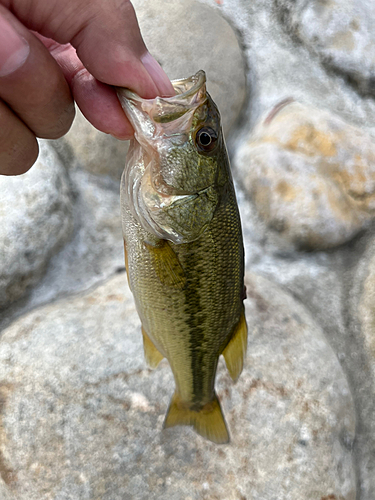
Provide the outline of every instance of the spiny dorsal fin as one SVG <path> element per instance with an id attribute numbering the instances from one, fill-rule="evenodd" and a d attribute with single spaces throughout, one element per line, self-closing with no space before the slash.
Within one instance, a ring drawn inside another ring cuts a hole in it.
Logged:
<path id="1" fill-rule="evenodd" d="M 153 266 L 158 277 L 163 284 L 180 290 L 184 288 L 186 281 L 186 277 L 178 257 L 167 240 L 160 240 L 160 242 L 155 246 L 145 242 L 144 243 L 150 254 Z"/>
<path id="2" fill-rule="evenodd" d="M 218 398 L 215 392 L 212 401 L 206 404 L 203 408 L 198 411 L 191 410 L 180 398 L 177 393 L 174 393 L 164 421 L 163 427 L 167 428 L 179 425 L 191 425 L 199 435 L 217 444 L 223 444 L 228 443 L 230 439 L 228 431 Z"/>
<path id="3" fill-rule="evenodd" d="M 152 368 L 156 368 L 164 357 L 155 346 L 150 339 L 142 326 L 143 343 L 144 349 L 144 353 L 147 364 Z"/>
<path id="4" fill-rule="evenodd" d="M 240 318 L 240 319 L 228 344 L 222 353 L 226 363 L 227 368 L 232 379 L 236 382 L 242 371 L 247 348 L 247 327 L 244 309 Z"/>

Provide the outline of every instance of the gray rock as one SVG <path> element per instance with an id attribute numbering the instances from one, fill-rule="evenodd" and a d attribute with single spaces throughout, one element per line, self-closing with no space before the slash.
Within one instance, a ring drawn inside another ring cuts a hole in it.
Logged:
<path id="1" fill-rule="evenodd" d="M 9 490 L 4 482 L 0 479 L 0 496 L 1 500 L 15 500 L 13 496 L 9 491 Z"/>
<path id="2" fill-rule="evenodd" d="M 299 103 L 286 101 L 262 117 L 247 141 L 242 143 L 236 153 L 233 164 L 261 218 L 269 228 L 276 231 L 295 248 L 322 249 L 340 245 L 350 240 L 370 223 L 373 218 L 375 203 L 375 148 L 373 138 L 360 128 L 354 127 L 331 113 Z"/>
<path id="3" fill-rule="evenodd" d="M 375 345 L 374 312 L 375 284 L 374 274 L 375 264 L 375 248 L 374 227 L 365 242 L 360 242 L 361 246 L 365 246 L 364 253 L 358 244 L 353 250 L 356 256 L 355 263 L 347 277 L 347 299 L 348 321 L 347 346 L 345 362 L 351 383 L 356 389 L 353 393 L 357 410 L 357 421 L 358 433 L 356 439 L 356 451 L 358 467 L 358 473 L 360 488 L 360 498 L 366 500 L 372 500 L 375 489 L 375 421 L 374 417 L 375 411 Z"/>
<path id="4" fill-rule="evenodd" d="M 124 273 L 85 295 L 75 297 L 40 308 L 18 320 L 5 331 L 0 343 L 0 378 L 3 383 L 3 408 L 0 435 L 0 455 L 8 473 L 5 477 L 9 488 L 19 500 L 72 499 L 156 499 L 241 498 L 291 500 L 325 498 L 354 500 L 356 494 L 351 452 L 355 422 L 351 396 L 346 380 L 334 355 L 320 330 L 303 307 L 279 288 L 262 278 L 252 275 L 247 277 L 248 296 L 247 314 L 250 330 L 249 349 L 244 372 L 235 386 L 220 361 L 216 386 L 231 432 L 230 445 L 218 446 L 203 439 L 188 428 L 177 427 L 162 432 L 161 426 L 173 388 L 173 378 L 165 359 L 156 371 L 150 371 L 144 363 L 140 325 Z"/>
<path id="5" fill-rule="evenodd" d="M 373 253 L 368 261 L 367 261 L 365 278 L 362 284 L 362 291 L 359 303 L 358 316 L 360 320 L 362 328 L 364 344 L 369 357 L 370 365 L 371 366 L 375 384 L 375 328 L 374 330 L 375 322 L 375 312 L 374 308 L 375 300 L 375 256 Z M 374 250 L 373 246 L 375 242 L 372 242 L 372 250 Z"/>
<path id="6" fill-rule="evenodd" d="M 352 124 L 369 127 L 373 133 L 375 129 L 375 103 L 373 99 L 360 96 L 346 80 L 332 71 L 327 71 L 320 58 L 305 45 L 287 33 L 285 11 L 273 1 L 255 0 L 224 0 L 220 9 L 241 34 L 246 56 L 248 72 L 247 76 L 250 83 L 250 98 L 245 114 L 248 126 L 244 122 L 242 129 L 237 131 L 237 135 L 241 138 L 241 132 L 248 134 L 247 128 L 257 123 L 261 115 L 280 101 L 291 96 L 297 100 L 322 109 L 327 109 L 337 114 Z M 340 2 L 337 12 L 341 12 L 341 5 L 347 2 Z M 304 3 L 309 6 L 312 1 Z M 213 5 L 216 1 L 210 0 Z"/>
<path id="7" fill-rule="evenodd" d="M 195 74 L 198 70 L 202 69 L 206 72 L 208 81 L 207 88 L 220 110 L 224 131 L 227 134 L 238 117 L 243 107 L 246 94 L 245 61 L 234 31 L 225 19 L 219 14 L 217 10 L 199 3 L 193 0 L 155 0 L 151 3 L 147 0 L 134 0 L 133 3 L 145 42 L 150 52 L 158 61 L 171 79 L 178 79 Z"/>
<path id="8" fill-rule="evenodd" d="M 34 167 L 24 175 L 16 177 L 0 176 L 0 308 L 8 305 L 23 295 L 30 286 L 38 282 L 46 268 L 49 259 L 71 236 L 73 224 L 71 191 L 68 177 L 66 172 L 49 143 L 41 140 L 39 157 Z"/>
<path id="9" fill-rule="evenodd" d="M 91 125 L 77 108 L 74 122 L 69 132 L 62 138 L 52 143 L 62 157 L 64 163 L 70 170 L 80 168 L 84 169 L 96 175 L 108 175 L 116 180 L 120 180 L 123 171 L 129 142 L 116 139 L 110 135 L 97 130 Z"/>
<path id="10" fill-rule="evenodd" d="M 0 312 L 0 331 L 10 322 L 15 315 L 23 314 L 36 306 L 55 300 L 64 295 L 87 289 L 112 275 L 119 269 L 124 269 L 124 256 L 120 209 L 119 183 L 108 176 L 98 176 L 80 169 L 70 171 L 70 176 L 74 191 L 74 230 L 70 241 L 57 253 L 52 258 L 45 274 L 32 289 L 26 300 Z"/>
<path id="11" fill-rule="evenodd" d="M 307 2 L 303 0 L 276 0 L 276 4 L 284 13 L 284 19 L 289 30 L 304 43 L 315 53 L 319 55 L 325 65 L 335 69 L 340 74 L 346 75 L 352 79 L 363 93 L 375 93 L 375 3 L 369 0 L 362 1 L 354 0 L 347 0 L 338 2 L 333 0 L 327 1 L 315 0 Z"/>

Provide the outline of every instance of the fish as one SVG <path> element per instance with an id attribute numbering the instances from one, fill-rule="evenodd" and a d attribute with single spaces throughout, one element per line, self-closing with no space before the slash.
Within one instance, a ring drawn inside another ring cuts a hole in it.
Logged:
<path id="1" fill-rule="evenodd" d="M 118 88 L 117 93 L 121 104 L 135 131 L 130 144 L 121 181 L 121 205 L 125 255 L 125 265 L 129 284 L 141 322 L 145 359 L 150 367 L 156 368 L 163 358 L 168 359 L 175 381 L 175 391 L 166 414 L 163 427 L 168 428 L 178 425 L 191 425 L 198 434 L 217 444 L 228 443 L 230 439 L 227 425 L 214 387 L 219 356 L 223 355 L 231 378 L 236 382 L 243 368 L 247 345 L 247 327 L 243 301 L 246 296 L 244 284 L 244 252 L 241 223 L 219 111 L 206 89 L 206 74 L 201 70 L 191 77 L 172 81 L 175 96 L 144 99 L 128 89 Z"/>

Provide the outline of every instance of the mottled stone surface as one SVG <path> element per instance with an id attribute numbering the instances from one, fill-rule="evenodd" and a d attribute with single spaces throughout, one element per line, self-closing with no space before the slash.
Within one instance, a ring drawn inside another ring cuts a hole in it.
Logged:
<path id="1" fill-rule="evenodd" d="M 235 156 L 233 164 L 260 216 L 271 230 L 276 231 L 292 245 L 300 248 L 319 249 L 340 245 L 351 239 L 372 220 L 375 206 L 375 143 L 371 136 L 361 129 L 350 125 L 331 113 L 296 102 L 284 101 L 263 116 L 247 141 L 240 146 Z"/>
<path id="2" fill-rule="evenodd" d="M 319 55 L 323 63 L 352 79 L 362 92 L 374 94 L 375 90 L 375 4 L 370 0 L 363 1 L 353 0 L 338 1 L 332 0 L 325 1 L 317 0 L 306 2 L 302 0 L 293 1 L 289 0 L 276 0 L 277 7 L 283 12 L 286 28 L 308 46 L 310 50 Z"/>
<path id="3" fill-rule="evenodd" d="M 14 307 L 0 311 L 0 330 L 8 324 L 13 314 L 22 314 L 39 305 L 53 300 L 64 295 L 86 289 L 114 274 L 119 269 L 124 269 L 124 254 L 120 212 L 119 189 L 118 183 L 107 176 L 97 176 L 80 169 L 70 172 L 71 181 L 73 185 L 74 211 L 73 215 L 74 223 L 73 233 L 68 243 L 53 256 L 45 273 L 30 291 L 28 299 L 21 304 L 17 303 Z"/>
<path id="4" fill-rule="evenodd" d="M 256 123 L 261 115 L 282 99 L 291 97 L 322 109 L 327 109 L 341 116 L 352 124 L 369 127 L 375 131 L 375 101 L 359 94 L 342 76 L 330 71 L 312 51 L 304 44 L 292 37 L 286 29 L 285 11 L 272 1 L 256 0 L 223 0 L 220 8 L 225 16 L 229 18 L 240 33 L 246 56 L 250 94 L 245 113 L 246 119 L 238 133 L 239 137 Z M 210 5 L 217 5 L 216 0 L 211 0 Z M 346 0 L 339 4 L 346 4 Z M 308 6 L 312 2 L 305 2 Z"/>
<path id="5" fill-rule="evenodd" d="M 320 330 L 303 307 L 277 287 L 262 278 L 252 275 L 247 278 L 248 295 L 247 316 L 250 328 L 249 351 L 244 372 L 236 385 L 232 383 L 222 362 L 219 367 L 217 388 L 231 432 L 230 445 L 218 446 L 203 439 L 186 427 L 162 431 L 161 426 L 173 388 L 173 378 L 165 360 L 156 371 L 150 371 L 144 364 L 139 322 L 124 273 L 83 296 L 71 298 L 39 309 L 20 319 L 4 332 L 0 346 L 0 372 L 3 406 L 0 445 L 3 479 L 19 500 L 70 499 L 109 499 L 252 498 L 304 499 L 331 498 L 355 499 L 355 480 L 351 452 L 355 423 L 350 390 L 336 358 Z"/>
<path id="6" fill-rule="evenodd" d="M 227 134 L 238 117 L 243 107 L 246 93 L 245 66 L 245 60 L 239 45 L 235 32 L 218 11 L 201 4 L 193 0 L 155 0 L 151 3 L 147 0 L 134 0 L 133 2 L 141 28 L 142 34 L 149 50 L 158 61 L 171 79 L 179 79 L 194 74 L 201 69 L 205 70 L 208 82 L 207 87 L 214 100 L 219 107 L 225 133 Z"/>
<path id="7" fill-rule="evenodd" d="M 358 317 L 361 323 L 365 346 L 369 357 L 370 364 L 372 369 L 374 382 L 375 384 L 375 267 L 374 244 L 373 240 L 370 247 L 371 248 L 370 257 L 366 264 L 366 272 L 364 273 L 362 287 L 362 293 L 360 299 L 358 311 Z"/>
<path id="8" fill-rule="evenodd" d="M 118 181 L 121 177 L 124 166 L 129 143 L 128 141 L 121 141 L 108 134 L 98 131 L 91 125 L 77 108 L 74 122 L 69 132 L 62 139 L 52 142 L 54 146 L 62 156 L 64 162 L 70 170 L 73 169 L 82 168 L 96 175 L 108 175 Z"/>
<path id="9" fill-rule="evenodd" d="M 372 500 L 375 483 L 375 457 L 374 453 L 375 445 L 375 358 L 374 343 L 375 333 L 374 322 L 375 292 L 374 288 L 375 242 L 375 227 L 371 228 L 370 234 L 360 240 L 353 249 L 357 257 L 356 264 L 352 268 L 348 268 L 345 284 L 347 289 L 347 311 L 348 331 L 345 336 L 347 346 L 344 360 L 353 388 L 353 395 L 357 410 L 357 432 L 355 449 L 358 454 L 358 480 L 359 488 L 358 495 L 360 499 Z"/>
<path id="10" fill-rule="evenodd" d="M 34 167 L 24 175 L 16 177 L 0 176 L 0 308 L 4 307 L 22 296 L 30 286 L 37 282 L 45 270 L 49 260 L 59 247 L 68 240 L 71 235 L 73 226 L 72 203 L 69 180 L 65 169 L 58 159 L 53 149 L 48 142 L 41 141 L 40 146 L 40 152 L 39 157 Z"/>

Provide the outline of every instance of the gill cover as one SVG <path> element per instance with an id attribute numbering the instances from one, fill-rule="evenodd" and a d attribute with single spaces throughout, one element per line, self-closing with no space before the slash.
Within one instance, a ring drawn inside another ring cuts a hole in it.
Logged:
<path id="1" fill-rule="evenodd" d="M 158 238 L 165 239 L 177 244 L 192 241 L 199 237 L 211 221 L 219 199 L 216 183 L 217 175 L 217 163 L 214 150 L 221 147 L 220 117 L 217 109 L 206 90 L 206 79 L 204 71 L 200 71 L 192 77 L 172 82 L 177 95 L 167 98 L 143 99 L 130 90 L 119 88 L 117 92 L 120 102 L 135 131 L 134 138 L 130 144 L 123 175 L 121 191 L 123 199 L 143 228 Z"/>

